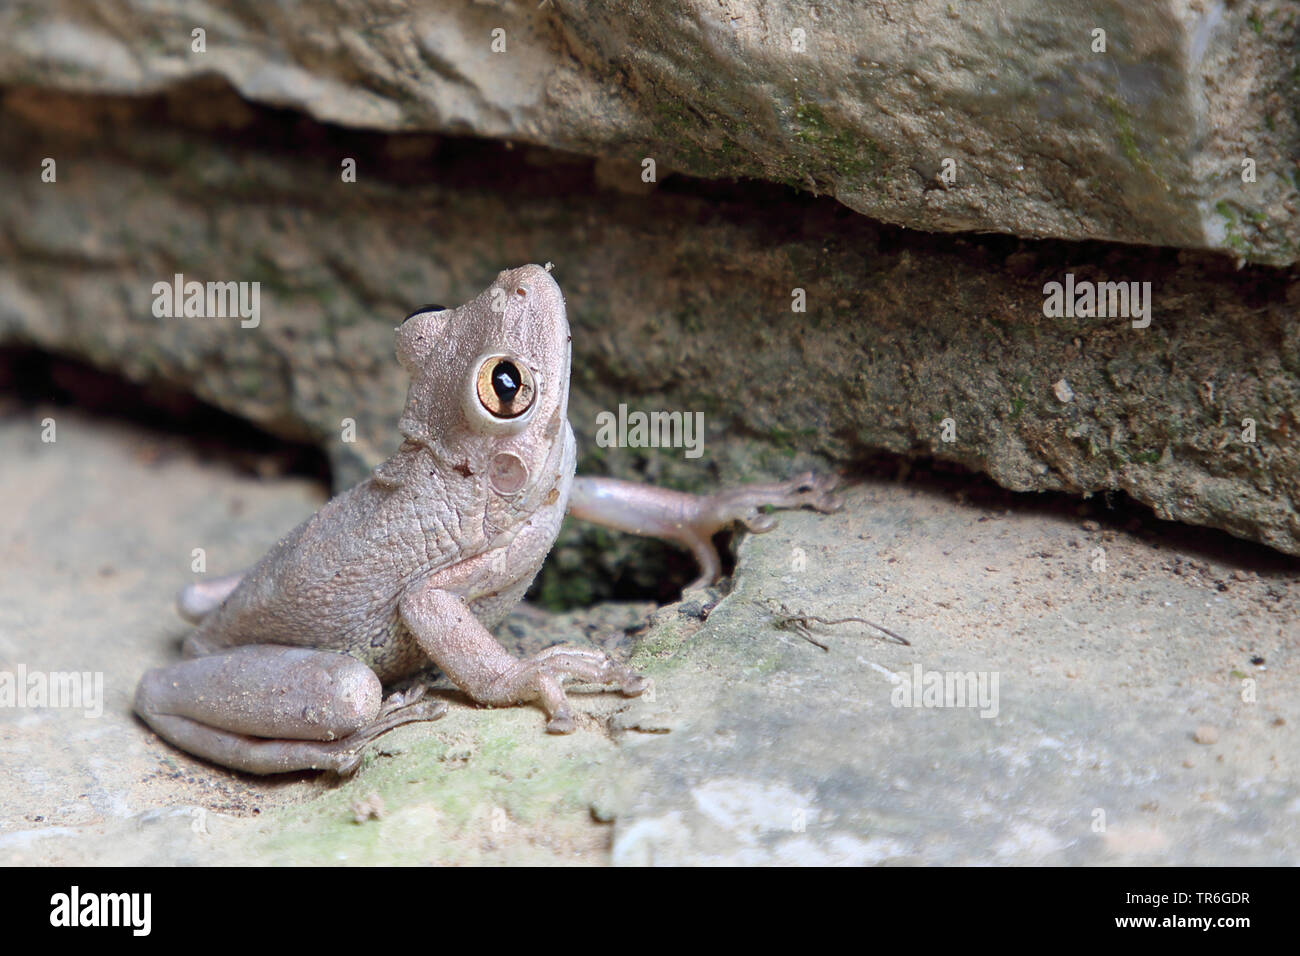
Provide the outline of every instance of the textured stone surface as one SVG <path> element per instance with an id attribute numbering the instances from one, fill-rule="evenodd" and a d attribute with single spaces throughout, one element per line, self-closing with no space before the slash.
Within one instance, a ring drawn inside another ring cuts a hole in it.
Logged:
<path id="1" fill-rule="evenodd" d="M 297 479 L 259 480 L 196 459 L 186 442 L 57 408 L 4 406 L 0 422 L 0 535 L 10 545 L 0 552 L 0 670 L 87 671 L 103 675 L 104 711 L 0 707 L 0 864 L 636 863 L 640 862 L 1297 864 L 1300 860 L 1300 655 L 1300 564 L 1220 536 L 1138 520 L 1129 526 L 1029 504 L 972 482 L 868 481 L 836 516 L 784 513 L 776 531 L 743 541 L 734 592 L 693 591 L 630 637 L 652 606 L 602 605 L 569 615 L 512 617 L 497 633 L 519 653 L 560 640 L 599 643 L 655 677 L 651 698 L 575 692 L 578 733 L 551 737 L 537 708 L 480 709 L 449 689 L 446 718 L 393 731 L 348 783 L 307 774 L 272 780 L 237 775 L 167 747 L 129 712 L 138 674 L 177 655 L 188 626 L 175 615 L 170 598 L 191 576 L 192 548 L 205 547 L 212 574 L 245 565 L 319 503 L 322 491 Z M 924 672 L 998 674 L 996 717 L 972 708 L 893 707 L 893 691 L 920 666 Z M 814 627 L 824 650 L 773 624 L 773 602 L 799 613 L 873 618 L 912 640 L 910 648 L 887 643 L 858 623 Z M 58 442 L 40 441 L 41 420 L 55 418 Z M 378 818 L 355 820 L 360 805 L 381 808 Z"/>
<path id="2" fill-rule="evenodd" d="M 1073 520 L 1051 511 L 962 502 L 926 490 L 874 482 L 850 496 L 845 512 L 825 523 L 803 514 L 743 543 L 736 586 L 702 625 L 673 608 L 643 641 L 634 661 L 655 677 L 655 700 L 637 701 L 613 721 L 629 730 L 611 856 L 616 863 L 695 864 L 1293 864 L 1300 856 L 1300 783 L 1293 756 L 1299 567 L 1293 562 L 1274 562 L 1257 550 L 1229 558 L 1215 541 Z M 911 647 L 888 643 L 861 623 L 813 627 L 826 652 L 773 623 L 772 602 L 830 619 L 862 615 L 904 635 Z M 935 677 L 989 690 L 988 698 L 930 696 L 924 688 Z M 1201 725 L 1219 733 L 1212 745 L 1198 741 Z"/>
<path id="3" fill-rule="evenodd" d="M 1019 491 L 1123 492 L 1172 520 L 1212 526 L 1300 554 L 1300 327 L 1293 318 L 1300 291 L 1295 269 L 1234 268 L 1219 256 L 1112 246 L 926 236 L 876 225 L 834 204 L 776 190 L 677 188 L 642 197 L 593 190 L 591 165 L 549 153 L 520 154 L 475 143 L 349 133 L 286 115 L 258 112 L 215 90 L 201 89 L 154 103 L 57 97 L 16 89 L 6 94 L 0 144 L 0 339 L 68 353 L 138 380 L 169 381 L 284 437 L 320 442 L 331 454 L 340 486 L 352 483 L 391 449 L 405 383 L 392 356 L 392 329 L 409 310 L 425 302 L 461 303 L 506 265 L 553 260 L 569 302 L 575 349 L 572 419 L 587 470 L 691 486 L 792 471 L 810 457 L 849 463 L 882 451 L 954 461 Z M 619 407 L 703 412 L 707 438 L 700 460 L 669 450 L 597 447 L 596 414 Z M 190 280 L 260 281 L 262 324 L 247 330 L 234 318 L 155 319 L 151 286 L 180 272 Z M 1071 273 L 1081 280 L 1151 281 L 1151 327 L 1118 318 L 1045 318 L 1043 287 Z M 356 156 L 365 175 L 353 185 L 338 179 L 337 157 Z M 43 184 L 37 172 L 43 156 L 58 157 L 59 180 Z M 201 111 L 210 133 L 179 125 Z M 583 573 L 578 584 L 599 591 L 602 574 Z M 346 418 L 357 422 L 356 442 L 343 441 Z M 582 568 L 581 556 L 561 554 L 560 565 Z M 806 312 L 792 311 L 796 289 L 806 295 Z"/>
<path id="4" fill-rule="evenodd" d="M 296 108 L 323 120 L 360 128 L 431 131 L 501 138 L 638 163 L 652 156 L 665 174 L 674 169 L 710 177 L 747 175 L 833 195 L 851 208 L 889 222 L 932 230 L 995 230 L 1014 234 L 1224 249 L 1243 258 L 1286 264 L 1297 258 L 1297 37 L 1294 6 L 1282 0 L 1235 3 L 1190 0 L 961 4 L 938 0 L 815 3 L 695 0 L 608 4 L 601 0 L 362 3 L 322 0 L 283 7 L 244 1 L 214 8 L 182 2 L 24 0 L 0 10 L 0 82 L 114 93 L 157 92 L 194 77 L 220 75 L 252 101 Z M 945 158 L 955 162 L 955 181 L 937 182 Z M 1242 159 L 1255 160 L 1255 182 L 1242 182 Z M 205 30 L 203 52 L 193 51 L 195 28 Z M 1105 52 L 1093 50 L 1097 29 L 1105 31 Z"/>
<path id="5" fill-rule="evenodd" d="M 554 260 L 575 332 L 573 419 L 588 470 L 697 489 L 820 464 L 871 478 L 838 516 L 782 515 L 778 532 L 743 540 L 734 592 L 693 592 L 629 635 L 652 608 L 605 604 L 563 616 L 512 618 L 499 635 L 521 653 L 561 639 L 602 642 L 656 678 L 652 698 L 580 694 L 580 733 L 550 738 L 536 709 L 479 710 L 450 690 L 447 718 L 391 733 L 352 783 L 241 778 L 166 748 L 129 715 L 138 673 L 175 655 L 185 628 L 170 607 L 198 546 L 215 573 L 247 564 L 322 499 L 302 481 L 252 480 L 194 460 L 186 445 L 58 408 L 0 405 L 1 667 L 102 674 L 105 712 L 0 708 L 0 860 L 11 863 L 383 862 L 1300 863 L 1297 665 L 1300 571 L 1294 559 L 1214 532 L 1165 524 L 1122 500 L 1300 555 L 1300 274 L 1202 253 L 1010 238 L 928 236 L 865 220 L 850 208 L 899 224 L 1224 249 L 1242 259 L 1284 263 L 1295 259 L 1296 23 L 1283 3 L 890 4 L 572 3 L 189 5 L 116 1 L 6 4 L 0 15 L 0 343 L 72 356 L 141 382 L 173 384 L 288 439 L 324 446 L 344 486 L 391 450 L 404 384 L 392 357 L 392 327 L 416 304 L 463 301 L 506 265 Z M 554 603 L 673 585 L 630 539 L 571 525 L 540 589 Z M 595 445 L 596 414 L 625 405 L 705 414 L 705 455 Z M 151 287 L 179 272 L 190 280 L 260 282 L 262 321 L 154 318 Z M 1152 282 L 1152 322 L 1043 316 L 1043 287 L 1066 278 Z M 928 673 L 998 675 L 997 717 L 966 708 L 892 707 L 892 695 L 918 666 Z M 816 628 L 825 651 L 776 626 L 776 604 L 825 617 L 867 616 L 909 636 L 912 647 L 892 646 L 858 623 Z M 985 472 L 1008 489 L 1100 494 L 1086 513 L 1058 495 L 1036 500 L 934 475 L 946 461 Z M 666 175 L 670 170 L 771 180 L 739 186 Z M 119 412 L 117 392 L 81 389 L 85 406 Z M 662 188 L 640 190 L 639 159 L 658 159 Z M 934 179 L 944 156 L 959 163 L 951 189 Z M 1109 32 L 1104 58 L 1086 49 L 1096 25 Z M 508 139 L 512 149 L 420 131 Z M 507 29 L 507 54 L 489 52 L 493 27 Z M 190 29 L 202 25 L 208 52 L 189 53 Z M 39 441 L 44 417 L 57 419 L 58 443 Z M 1241 157 L 1257 160 L 1258 182 L 1241 182 Z M 784 45 L 793 29 L 806 29 L 806 54 Z M 343 159 L 357 159 L 358 183 L 340 182 Z"/>

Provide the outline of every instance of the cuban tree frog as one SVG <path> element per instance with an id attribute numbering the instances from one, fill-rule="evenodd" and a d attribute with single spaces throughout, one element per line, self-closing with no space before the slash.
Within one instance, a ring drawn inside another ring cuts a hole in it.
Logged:
<path id="1" fill-rule="evenodd" d="M 357 768 L 364 746 L 400 723 L 440 717 L 448 705 L 424 693 L 424 686 L 383 698 L 383 685 L 434 664 L 475 702 L 497 706 L 537 702 L 548 716 L 547 731 L 570 733 L 575 721 L 562 684 L 568 679 L 610 685 L 631 696 L 645 689 L 643 678 L 599 650 L 560 644 L 521 661 L 495 640 L 490 631 L 521 600 L 557 536 L 565 512 L 623 530 L 670 539 L 691 548 L 708 583 L 721 573 L 711 535 L 734 521 L 760 532 L 773 526 L 762 506 L 834 509 L 833 482 L 806 475 L 786 483 L 749 485 L 703 497 L 600 478 L 575 478 L 575 440 L 567 418 L 571 346 L 563 294 L 546 269 L 531 265 L 502 272 L 482 295 L 455 310 L 432 307 L 412 313 L 397 331 L 397 357 L 412 379 L 400 424 L 402 446 L 364 481 L 328 502 L 246 572 L 192 586 L 181 593 L 180 613 L 199 624 L 184 644 L 184 661 L 146 672 L 137 689 L 134 708 L 147 724 L 172 744 L 216 763 L 256 774 L 325 768 L 346 774 Z"/>

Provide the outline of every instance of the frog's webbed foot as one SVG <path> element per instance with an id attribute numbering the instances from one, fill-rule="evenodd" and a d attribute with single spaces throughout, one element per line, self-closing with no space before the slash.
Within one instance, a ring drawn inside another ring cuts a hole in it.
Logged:
<path id="1" fill-rule="evenodd" d="M 135 711 L 152 729 L 175 746 L 213 762 L 250 773 L 265 774 L 304 770 L 332 770 L 345 775 L 357 770 L 364 747 L 401 724 L 438 718 L 447 710 L 444 701 L 425 697 L 423 687 L 382 700 L 382 688 L 376 675 L 362 663 L 346 655 L 310 649 L 267 645 L 247 645 L 207 656 L 197 657 L 147 672 L 136 689 Z"/>
<path id="2" fill-rule="evenodd" d="M 834 493 L 839 477 L 833 474 L 819 475 L 812 472 L 807 472 L 787 482 L 747 485 L 725 490 L 703 497 L 701 507 L 707 514 L 710 522 L 718 524 L 718 530 L 736 521 L 755 534 L 772 530 L 776 524 L 776 517 L 761 510 L 765 508 L 790 509 L 808 507 L 822 513 L 832 513 L 841 509 L 842 503 Z"/>
<path id="3" fill-rule="evenodd" d="M 789 481 L 744 485 L 707 495 L 696 495 L 604 478 L 578 476 L 573 482 L 569 510 L 576 517 L 627 532 L 674 541 L 690 549 L 699 564 L 702 574 L 690 587 L 712 584 L 721 576 L 721 560 L 712 541 L 712 535 L 737 522 L 753 533 L 763 533 L 775 527 L 777 519 L 764 508 L 791 509 L 807 506 L 825 514 L 839 510 L 842 504 L 833 492 L 839 482 L 835 475 L 817 475 L 808 471 Z"/>
<path id="4" fill-rule="evenodd" d="M 407 592 L 399 604 L 403 621 L 423 649 L 444 674 L 475 701 L 492 706 L 504 706 L 537 701 L 548 715 L 547 731 L 566 734 L 575 728 L 573 713 L 562 685 L 566 679 L 609 685 L 614 683 L 625 695 L 637 696 L 647 688 L 644 678 L 598 649 L 560 645 L 545 649 L 533 657 L 521 661 L 508 652 L 476 618 L 460 595 L 438 587 L 433 579 Z"/>

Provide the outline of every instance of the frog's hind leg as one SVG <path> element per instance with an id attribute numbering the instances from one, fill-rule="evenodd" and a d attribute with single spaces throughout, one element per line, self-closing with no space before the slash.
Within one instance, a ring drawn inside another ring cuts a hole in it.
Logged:
<path id="1" fill-rule="evenodd" d="M 219 606 L 232 593 L 242 580 L 247 572 L 240 572 L 230 575 L 196 582 L 183 588 L 177 596 L 177 608 L 181 617 L 192 623 L 198 623 Z"/>
<path id="2" fill-rule="evenodd" d="M 350 774 L 359 764 L 363 747 L 393 728 L 409 722 L 437 719 L 447 710 L 445 702 L 424 697 L 424 687 L 383 700 L 381 682 L 370 669 L 350 656 L 317 650 L 269 645 L 249 645 L 148 671 L 138 684 L 134 710 L 155 732 L 179 748 L 219 764 L 250 773 L 265 774 L 311 769 Z"/>
<path id="3" fill-rule="evenodd" d="M 834 492 L 838 479 L 832 475 L 816 475 L 809 471 L 789 481 L 742 485 L 706 495 L 696 495 L 602 477 L 578 476 L 573 481 L 568 510 L 575 517 L 626 532 L 673 541 L 691 550 L 702 574 L 690 587 L 706 586 L 719 580 L 723 568 L 711 536 L 736 522 L 757 534 L 775 528 L 776 520 L 764 508 L 789 509 L 807 507 L 828 514 L 842 507 Z"/>

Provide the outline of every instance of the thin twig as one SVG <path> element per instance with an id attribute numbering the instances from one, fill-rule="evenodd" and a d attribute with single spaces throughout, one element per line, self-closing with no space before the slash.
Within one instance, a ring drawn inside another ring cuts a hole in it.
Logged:
<path id="1" fill-rule="evenodd" d="M 910 641 L 885 627 L 862 617 L 847 617 L 836 619 L 829 619 L 816 615 L 800 612 L 792 612 L 783 603 L 779 607 L 779 614 L 774 624 L 778 629 L 791 630 L 823 650 L 829 650 L 828 646 L 812 636 L 811 626 L 814 622 L 829 626 L 853 622 L 860 623 L 879 630 L 901 645 L 910 646 Z"/>

